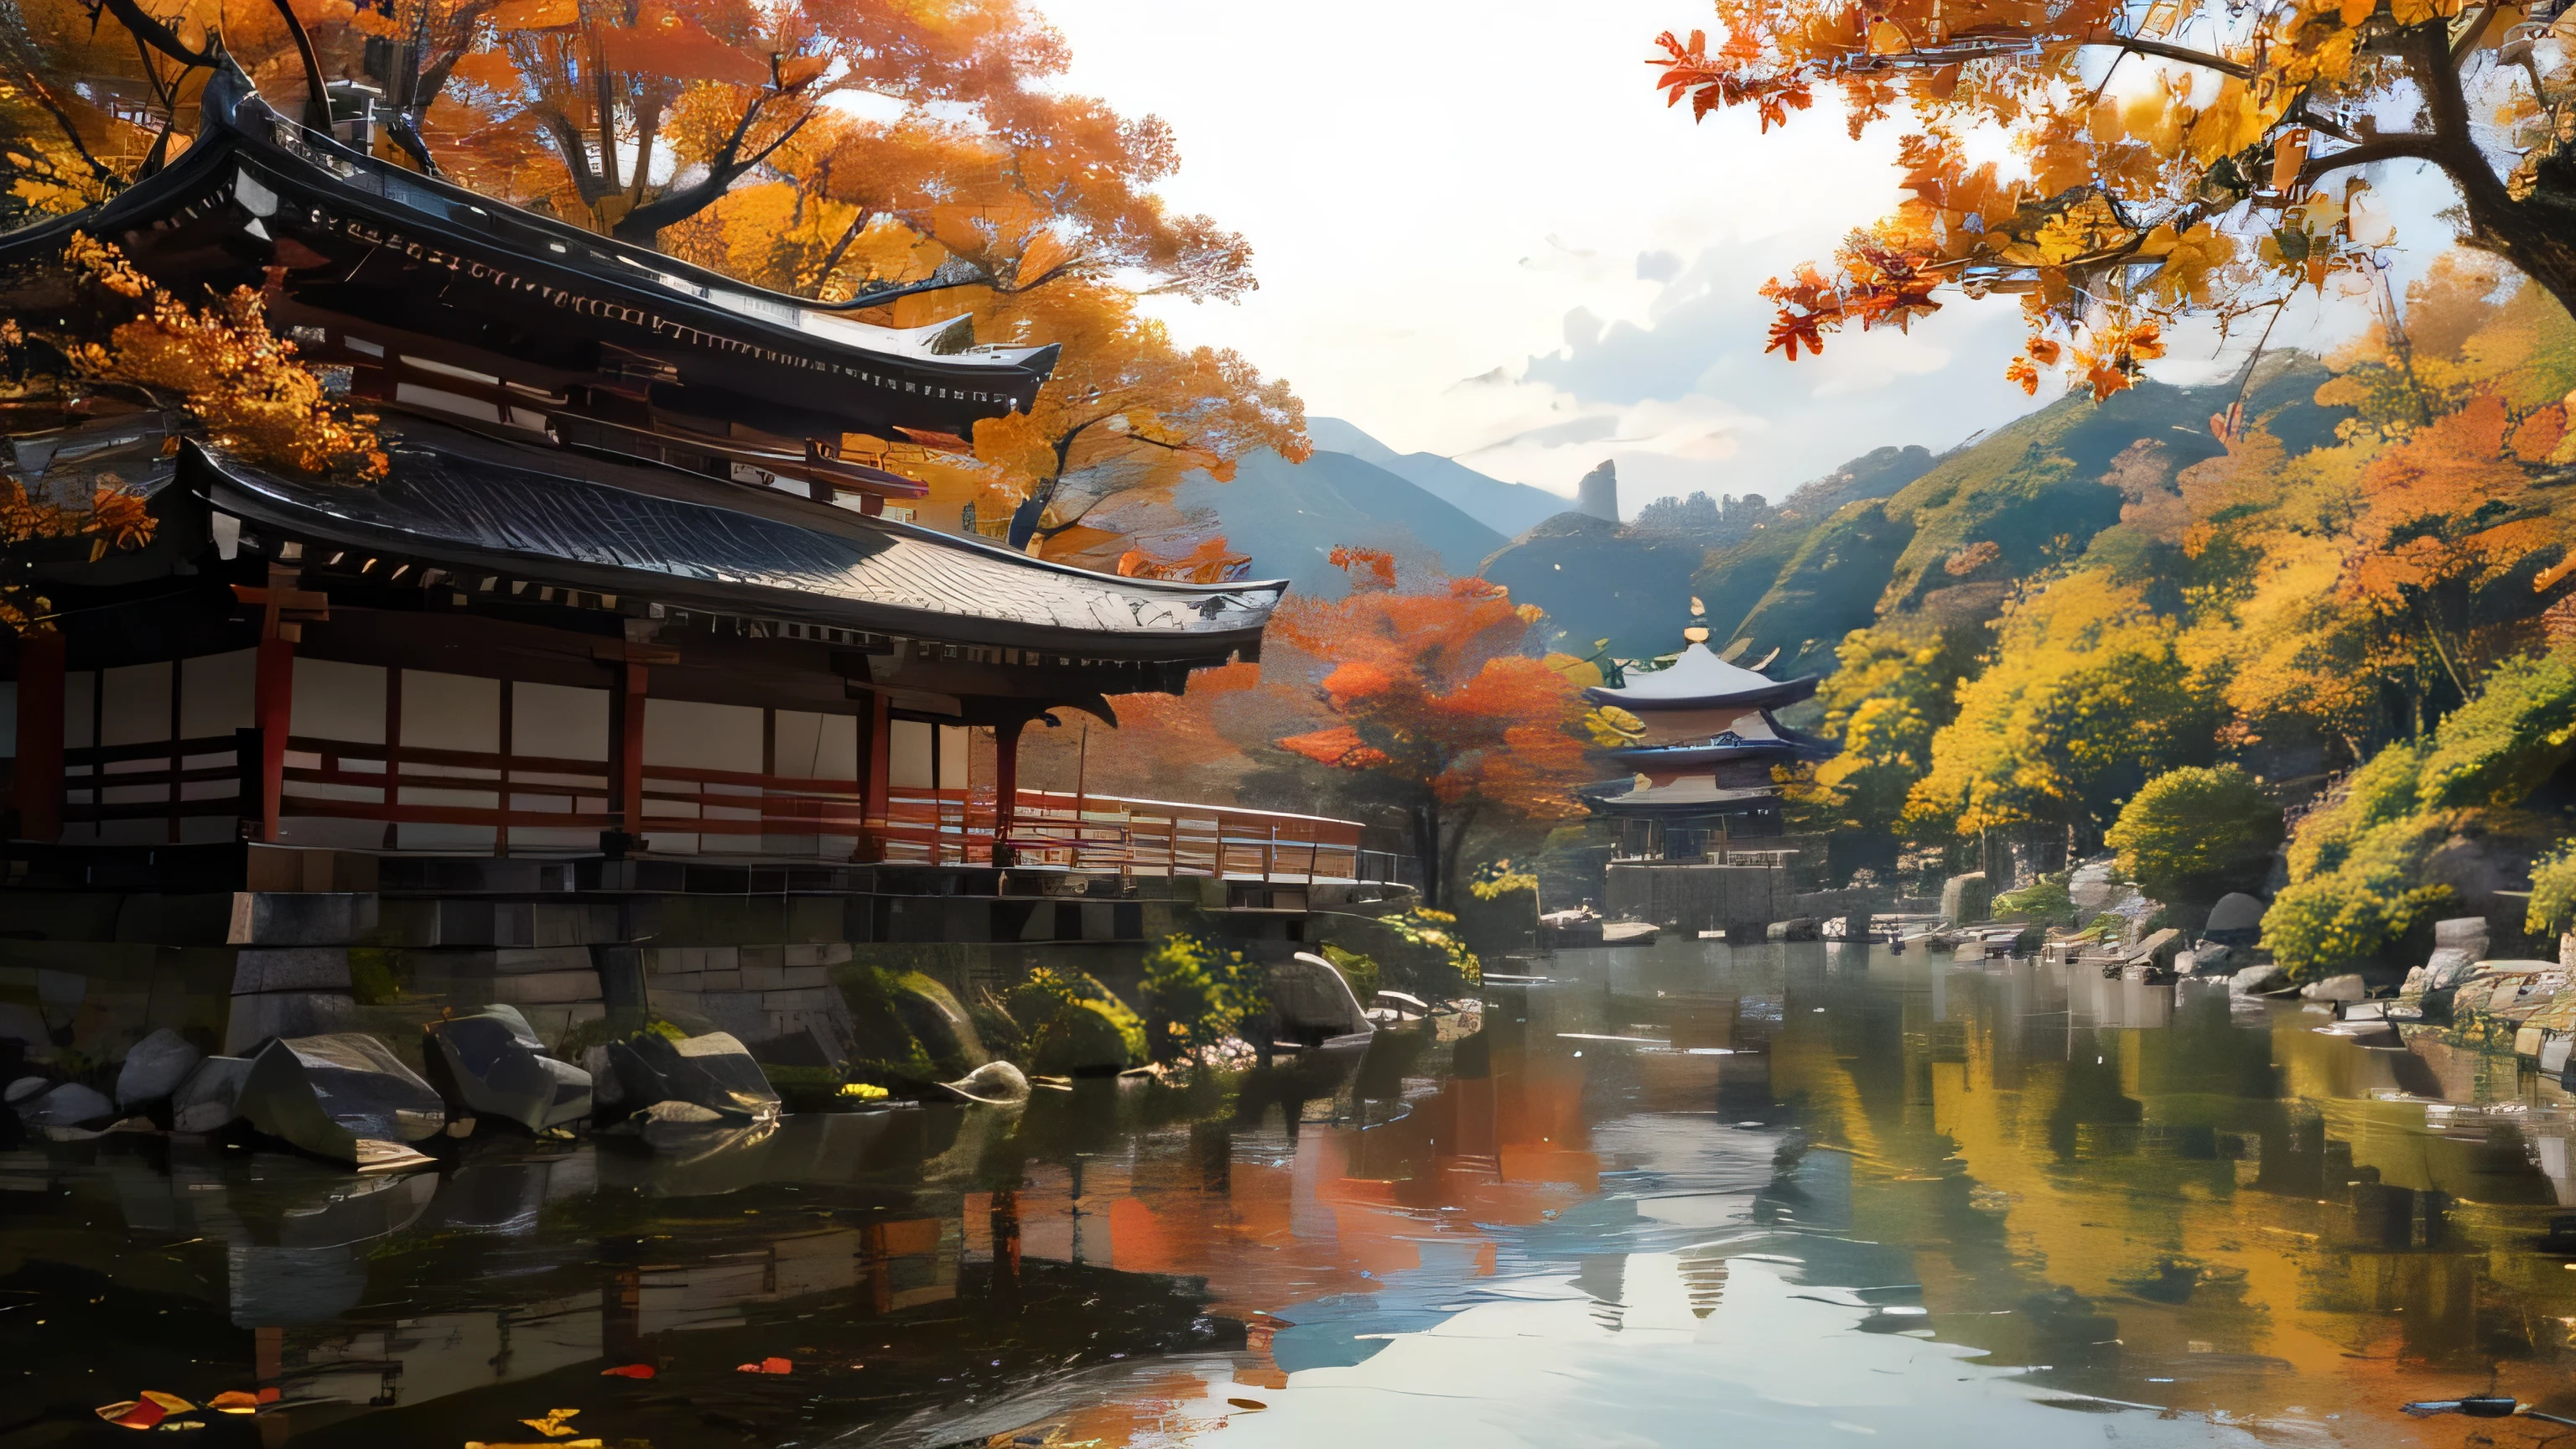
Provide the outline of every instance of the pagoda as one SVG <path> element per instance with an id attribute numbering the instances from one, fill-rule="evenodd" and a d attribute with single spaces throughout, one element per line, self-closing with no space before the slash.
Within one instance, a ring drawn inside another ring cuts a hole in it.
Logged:
<path id="1" fill-rule="evenodd" d="M 1704 604 L 1694 597 L 1681 651 L 1663 669 L 1625 674 L 1621 683 L 1586 689 L 1586 697 L 1619 724 L 1626 741 L 1604 752 L 1632 773 L 1629 779 L 1595 785 L 1582 793 L 1595 810 L 1614 824 L 1614 858 L 1694 863 L 1725 852 L 1728 840 L 1777 838 L 1782 832 L 1774 767 L 1830 757 L 1831 747 L 1781 724 L 1772 711 L 1812 697 L 1818 682 L 1812 675 L 1782 682 L 1725 660 L 1709 649 Z"/>
<path id="2" fill-rule="evenodd" d="M 1115 721 L 1111 695 L 1183 691 L 1193 670 L 1254 658 L 1284 583 L 1110 577 L 913 525 L 905 508 L 922 484 L 843 450 L 850 435 L 956 444 L 978 422 L 1031 408 L 1057 348 L 977 345 L 968 319 L 896 330 L 847 315 L 920 288 L 883 288 L 838 305 L 773 293 L 471 193 L 278 112 L 226 61 L 205 88 L 200 134 L 175 161 L 95 208 L 0 236 L 0 308 L 35 329 L 75 324 L 83 301 L 61 259 L 75 231 L 109 242 L 176 296 L 250 286 L 331 390 L 376 412 L 390 471 L 364 486 L 282 475 L 212 446 L 147 400 L 68 380 L 56 414 L 8 440 L 5 461 L 33 494 L 83 500 L 105 479 L 146 494 L 158 530 L 148 546 L 95 559 L 69 552 L 22 580 L 52 602 L 56 628 L 20 638 L 9 666 L 15 701 L 14 838 L 40 846 L 162 847 L 225 842 L 475 855 L 780 854 L 829 861 L 1010 859 L 1019 731 L 1065 707 Z M 965 791 L 969 730 L 991 731 L 988 816 L 972 831 L 935 795 Z"/>

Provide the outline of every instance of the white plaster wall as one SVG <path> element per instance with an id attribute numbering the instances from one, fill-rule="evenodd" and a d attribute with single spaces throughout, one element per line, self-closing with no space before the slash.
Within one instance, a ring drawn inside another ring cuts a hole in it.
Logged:
<path id="1" fill-rule="evenodd" d="M 495 753 L 500 745 L 500 681 L 433 671 L 405 670 L 402 677 L 401 740 L 404 747 Z M 484 809 L 498 808 L 498 790 L 470 788 L 470 781 L 497 781 L 498 771 L 478 767 L 406 762 L 404 778 L 415 781 L 424 776 L 460 781 L 460 786 L 405 784 L 400 793 L 402 803 Z M 488 853 L 494 848 L 497 831 L 490 826 L 437 823 L 406 823 L 398 827 L 398 844 L 402 849 Z"/>
<path id="2" fill-rule="evenodd" d="M 758 774 L 763 764 L 764 713 L 757 708 L 651 698 L 646 701 L 644 736 L 645 785 L 649 795 L 657 786 L 653 765 L 679 765 Z M 724 853 L 757 851 L 760 839 L 757 835 L 660 832 L 647 833 L 648 848 L 659 851 Z M 758 810 L 713 805 L 703 809 L 648 800 L 648 815 L 758 819 Z M 744 793 L 749 787 L 712 786 L 708 793 Z M 687 783 L 660 777 L 664 785 L 688 788 Z"/>
<path id="3" fill-rule="evenodd" d="M 611 698 L 606 689 L 519 682 L 512 689 L 512 756 L 600 762 L 601 769 L 576 773 L 512 771 L 512 780 L 573 788 L 578 794 L 512 792 L 511 810 L 539 813 L 604 813 L 608 807 L 608 782 L 605 763 L 610 757 Z M 510 835 L 512 851 L 556 849 L 589 850 L 597 848 L 600 831 L 595 826 L 555 829 L 514 825 Z"/>

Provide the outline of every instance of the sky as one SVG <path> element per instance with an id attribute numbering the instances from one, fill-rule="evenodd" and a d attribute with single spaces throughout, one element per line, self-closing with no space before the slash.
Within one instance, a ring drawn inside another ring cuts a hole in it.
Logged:
<path id="1" fill-rule="evenodd" d="M 1071 86 L 1173 124 L 1184 162 L 1163 193 L 1179 210 L 1206 213 L 1251 238 L 1261 289 L 1239 304 L 1157 302 L 1180 341 L 1233 347 L 1298 389 L 1312 415 L 1344 417 L 1397 450 L 1446 453 L 1490 475 L 1572 494 L 1577 478 L 1606 457 L 1618 463 L 1624 512 L 1665 493 L 1784 494 L 1875 446 L 1921 444 L 1939 451 L 2039 405 L 2000 376 L 2023 336 L 2015 303 L 1955 301 L 1910 332 L 1837 335 L 1814 360 L 1764 355 L 1763 280 L 1829 255 L 1839 235 L 1886 212 L 1896 200 L 1893 130 L 1854 142 L 1824 104 L 1764 137 L 1746 112 L 1720 113 L 1697 125 L 1664 105 L 1645 61 L 1657 32 L 1707 23 L 1706 0 L 1305 0 L 1297 6 L 1208 5 L 1204 0 L 1037 0 L 1074 49 Z M 2177 348 L 2173 381 L 2219 369 Z M 2307 340 L 2309 318 L 2292 317 L 2275 343 Z"/>

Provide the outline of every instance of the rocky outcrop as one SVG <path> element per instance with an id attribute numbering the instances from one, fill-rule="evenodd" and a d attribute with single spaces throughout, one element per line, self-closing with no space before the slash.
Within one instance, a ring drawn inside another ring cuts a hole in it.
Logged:
<path id="1" fill-rule="evenodd" d="M 722 1031 L 675 1039 L 649 1031 L 609 1045 L 607 1056 L 616 1080 L 619 1106 L 637 1112 L 667 1101 L 699 1107 L 736 1122 L 766 1122 L 779 1117 L 782 1102 L 759 1065 L 739 1040 Z"/>
<path id="2" fill-rule="evenodd" d="M 422 1142 L 444 1129 L 448 1113 L 438 1094 L 381 1040 L 361 1032 L 273 1040 L 253 1061 L 236 1101 L 240 1113 L 258 1130 L 321 1157 L 362 1166 L 385 1158 L 382 1148 L 366 1145 Z"/>
<path id="3" fill-rule="evenodd" d="M 437 1052 L 432 1063 L 442 1094 L 465 1115 L 513 1122 L 533 1133 L 585 1119 L 592 1111 L 593 1085 L 590 1072 L 550 1056 L 519 1010 L 496 1003 L 477 1013 L 432 1023 L 427 1030 Z"/>

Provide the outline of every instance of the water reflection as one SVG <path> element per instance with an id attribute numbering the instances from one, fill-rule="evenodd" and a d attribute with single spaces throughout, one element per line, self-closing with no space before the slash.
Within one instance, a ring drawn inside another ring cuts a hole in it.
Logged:
<path id="1" fill-rule="evenodd" d="M 2320 1014 L 2022 962 L 1970 965 L 1814 943 L 1743 949 L 1694 942 L 1561 957 L 1547 982 L 1493 990 L 1478 1033 L 1403 1031 L 1223 1085 L 1078 1084 L 1015 1109 L 949 1108 L 795 1118 L 653 1152 L 634 1142 L 467 1143 L 439 1173 L 366 1180 L 301 1160 L 179 1140 L 112 1138 L 0 1155 L 0 1447 L 102 1432 L 88 1410 L 153 1387 L 189 1396 L 274 1385 L 280 1407 L 206 1429 L 200 1443 L 408 1446 L 526 1438 L 516 1420 L 577 1405 L 583 1435 L 660 1443 L 1186 1442 L 1216 1430 L 1250 1441 L 1804 1443 L 1892 1433 L 1915 1443 L 2250 1443 L 2253 1435 L 2386 1443 L 2399 1401 L 2489 1386 L 2549 1404 L 2576 1319 L 2575 1244 L 2549 1222 L 2572 1200 L 2567 1099 L 2505 1058 L 2324 1034 Z M 652 1364 L 652 1380 L 601 1379 L 620 1364 Z M 790 1374 L 738 1372 L 775 1355 Z"/>

